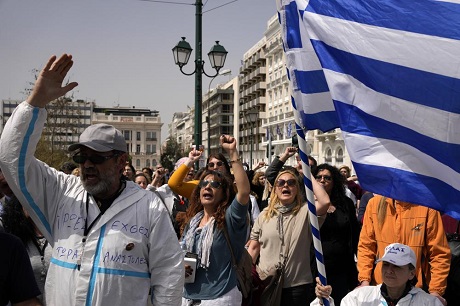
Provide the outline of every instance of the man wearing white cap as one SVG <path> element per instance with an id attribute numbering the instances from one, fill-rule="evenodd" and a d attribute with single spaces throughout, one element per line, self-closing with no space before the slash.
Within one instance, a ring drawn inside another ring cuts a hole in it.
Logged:
<path id="1" fill-rule="evenodd" d="M 439 299 L 414 286 L 416 282 L 415 276 L 416 256 L 414 252 L 409 246 L 398 243 L 394 243 L 387 246 L 383 257 L 377 260 L 377 262 L 382 262 L 382 270 L 383 284 L 375 286 L 366 286 L 357 288 L 346 295 L 342 300 L 340 306 L 378 305 L 397 306 L 441 306 L 443 305 Z M 318 297 L 330 295 L 331 290 L 330 286 L 325 286 L 317 285 L 316 289 L 316 293 Z M 314 301 L 318 304 L 319 300 Z"/>
<path id="2" fill-rule="evenodd" d="M 123 135 L 112 126 L 104 124 L 91 125 L 81 134 L 79 142 L 68 147 L 73 159 L 80 167 L 81 177 L 61 173 L 33 157 L 46 120 L 46 105 L 74 88 L 78 83 L 70 83 L 62 88 L 62 82 L 73 63 L 71 55 L 65 54 L 58 59 L 53 56 L 41 72 L 30 97 L 16 108 L 6 125 L 0 141 L 0 164 L 4 175 L 13 191 L 29 212 L 33 220 L 53 248 L 53 252 L 45 287 L 46 305 L 147 305 L 148 294 L 151 289 L 153 305 L 180 305 L 184 279 L 183 256 L 166 210 L 154 193 L 141 189 L 133 182 L 123 180 L 122 172 L 127 160 L 127 147 Z"/>

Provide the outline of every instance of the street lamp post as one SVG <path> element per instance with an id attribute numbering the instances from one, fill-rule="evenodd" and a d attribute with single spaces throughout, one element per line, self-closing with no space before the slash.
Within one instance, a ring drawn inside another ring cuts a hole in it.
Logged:
<path id="1" fill-rule="evenodd" d="M 251 138 L 250 159 L 249 166 L 251 170 L 253 162 L 252 160 L 253 154 L 254 134 L 254 125 L 257 125 L 257 120 L 259 113 L 257 109 L 256 108 L 252 108 L 252 109 L 247 110 L 244 114 L 246 121 L 250 122 L 251 126 Z"/>
<path id="2" fill-rule="evenodd" d="M 216 45 L 213 46 L 208 54 L 211 66 L 216 70 L 216 75 L 208 75 L 204 70 L 204 62 L 202 59 L 202 9 L 203 5 L 201 0 L 196 0 L 195 4 L 196 8 L 196 22 L 195 45 L 195 70 L 191 73 L 185 73 L 182 69 L 187 63 L 190 57 L 192 50 L 189 43 L 182 36 L 182 40 L 172 49 L 175 62 L 179 67 L 182 73 L 189 76 L 195 74 L 195 120 L 194 124 L 195 134 L 195 143 L 197 150 L 201 144 L 202 136 L 202 73 L 211 78 L 218 75 L 219 71 L 224 65 L 226 58 L 227 52 L 223 46 L 219 45 L 219 41 L 216 41 Z"/>

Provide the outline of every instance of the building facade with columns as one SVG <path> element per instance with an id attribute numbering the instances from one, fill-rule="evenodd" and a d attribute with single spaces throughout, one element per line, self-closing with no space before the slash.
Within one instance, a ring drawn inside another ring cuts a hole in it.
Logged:
<path id="1" fill-rule="evenodd" d="M 142 109 L 133 107 L 94 107 L 92 117 L 92 124 L 103 123 L 112 125 L 123 133 L 127 144 L 127 150 L 132 160 L 132 164 L 137 171 L 145 167 L 154 167 L 160 161 L 161 151 L 161 128 L 163 124 L 158 111 L 146 109 Z"/>

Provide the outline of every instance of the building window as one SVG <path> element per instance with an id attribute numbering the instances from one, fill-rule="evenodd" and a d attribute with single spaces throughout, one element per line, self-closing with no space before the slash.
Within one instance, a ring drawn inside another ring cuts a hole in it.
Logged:
<path id="1" fill-rule="evenodd" d="M 149 144 L 147 144 L 146 149 L 146 154 L 151 154 L 152 153 L 151 149 L 151 145 Z"/>
<path id="2" fill-rule="evenodd" d="M 343 162 L 343 150 L 344 149 L 340 148 L 337 150 L 336 159 L 336 163 L 338 164 L 342 164 Z"/>
<path id="3" fill-rule="evenodd" d="M 327 163 L 331 163 L 332 161 L 332 152 L 330 148 L 329 147 L 326 151 L 325 158 L 325 162 Z"/>
<path id="4" fill-rule="evenodd" d="M 141 163 L 140 160 L 141 159 L 136 159 L 136 168 L 140 168 Z"/>
<path id="5" fill-rule="evenodd" d="M 136 140 L 139 141 L 141 140 L 141 132 L 136 132 Z"/>
<path id="6" fill-rule="evenodd" d="M 123 130 L 125 140 L 130 140 L 131 139 L 130 135 L 130 131 L 125 130 L 124 132 Z"/>
<path id="7" fill-rule="evenodd" d="M 146 167 L 150 167 L 150 159 L 146 159 Z"/>
<path id="8" fill-rule="evenodd" d="M 152 152 L 150 153 L 155 154 L 156 154 L 156 146 L 154 143 L 152 146 Z"/>
<path id="9" fill-rule="evenodd" d="M 149 141 L 155 141 L 157 140 L 156 133 L 157 132 L 149 131 L 147 132 L 146 133 L 146 140 Z"/>
<path id="10" fill-rule="evenodd" d="M 222 134 L 226 134 L 231 135 L 233 134 L 233 128 L 228 126 L 222 126 Z"/>
<path id="11" fill-rule="evenodd" d="M 140 154 L 141 148 L 141 146 L 140 145 L 136 145 L 136 154 Z"/>

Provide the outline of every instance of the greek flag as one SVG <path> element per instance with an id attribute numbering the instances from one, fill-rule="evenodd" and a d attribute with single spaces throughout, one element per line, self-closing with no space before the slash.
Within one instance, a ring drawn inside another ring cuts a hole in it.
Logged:
<path id="1" fill-rule="evenodd" d="M 378 0 L 277 0 L 278 8 L 291 87 L 293 105 L 300 114 L 301 128 L 306 130 L 317 129 L 324 131 L 339 127 L 361 184 L 367 190 L 393 198 L 434 208 L 460 220 L 460 0 L 454 0 Z"/>
<path id="2" fill-rule="evenodd" d="M 289 124 L 287 126 L 287 137 L 290 138 L 292 137 L 292 124 L 290 121 Z"/>

